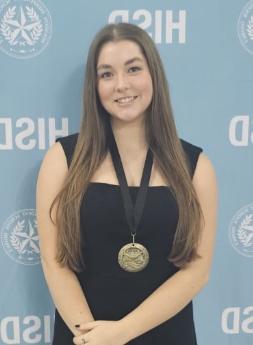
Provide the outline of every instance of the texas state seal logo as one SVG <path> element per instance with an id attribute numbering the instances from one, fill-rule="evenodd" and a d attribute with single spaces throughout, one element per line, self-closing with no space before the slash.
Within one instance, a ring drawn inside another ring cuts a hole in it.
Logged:
<path id="1" fill-rule="evenodd" d="M 229 235 L 231 244 L 234 249 L 240 254 L 247 257 L 253 257 L 253 204 L 250 204 L 243 207 L 237 211 L 233 217 L 229 226 Z"/>
<path id="2" fill-rule="evenodd" d="M 2 227 L 1 232 L 1 240 L 3 248 L 6 254 L 13 260 L 21 264 L 28 265 L 34 265 L 40 263 L 40 254 L 39 241 L 37 229 L 37 224 L 36 213 L 35 209 L 22 209 L 12 214 L 7 218 Z"/>
<path id="3" fill-rule="evenodd" d="M 21 59 L 25 59 L 32 58 L 40 54 L 48 45 L 52 35 L 52 20 L 49 12 L 45 5 L 39 0 L 2 0 L 0 3 L 0 49 L 9 56 Z"/>
<path id="4" fill-rule="evenodd" d="M 238 20 L 237 29 L 239 39 L 241 44 L 248 53 L 253 54 L 253 0 L 250 0 L 244 7 L 241 12 Z"/>

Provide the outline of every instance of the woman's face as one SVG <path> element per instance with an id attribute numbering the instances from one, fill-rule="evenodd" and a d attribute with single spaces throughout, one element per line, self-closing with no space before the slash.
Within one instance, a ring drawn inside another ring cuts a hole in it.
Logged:
<path id="1" fill-rule="evenodd" d="M 142 120 L 146 110 L 150 104 L 152 99 L 153 90 L 151 77 L 146 60 L 139 46 L 135 42 L 128 40 L 123 40 L 116 42 L 109 42 L 104 44 L 101 49 L 98 57 L 97 70 L 97 88 L 99 97 L 102 105 L 113 118 L 113 120 L 118 120 L 126 122 Z"/>

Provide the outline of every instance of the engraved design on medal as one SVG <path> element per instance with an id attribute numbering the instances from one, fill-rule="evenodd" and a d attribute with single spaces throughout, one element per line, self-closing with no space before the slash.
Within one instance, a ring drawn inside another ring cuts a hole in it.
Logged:
<path id="1" fill-rule="evenodd" d="M 128 243 L 121 248 L 118 255 L 118 261 L 120 266 L 125 270 L 131 272 L 137 272 L 143 270 L 147 265 L 149 261 L 149 254 L 147 250 L 142 244 L 136 243 Z"/>

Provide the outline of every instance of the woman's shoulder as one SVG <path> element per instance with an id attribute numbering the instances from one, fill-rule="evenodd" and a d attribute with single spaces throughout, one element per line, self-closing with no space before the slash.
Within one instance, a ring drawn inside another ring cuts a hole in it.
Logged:
<path id="1" fill-rule="evenodd" d="M 191 155 L 194 154 L 199 154 L 203 151 L 203 147 L 199 145 L 196 145 L 196 144 L 181 138 L 179 138 L 181 142 L 181 144 L 183 148 L 186 153 Z"/>
<path id="2" fill-rule="evenodd" d="M 181 138 L 179 138 L 181 142 L 182 147 L 189 162 L 190 166 L 190 171 L 191 177 L 193 177 L 200 155 L 203 151 L 203 150 L 202 146 L 200 146 Z"/>
<path id="3" fill-rule="evenodd" d="M 74 132 L 76 133 L 71 134 L 61 137 L 57 138 L 55 141 L 55 142 L 59 142 L 63 145 L 68 146 L 75 145 L 77 141 L 79 133 L 78 132 Z"/>
<path id="4" fill-rule="evenodd" d="M 191 174 L 192 178 L 194 175 L 195 179 L 206 179 L 207 176 L 214 176 L 215 174 L 215 169 L 213 164 L 211 160 L 208 155 L 204 152 L 202 145 L 200 146 L 193 143 L 180 138 L 181 143 L 185 153 L 190 163 L 191 170 Z"/>
<path id="5" fill-rule="evenodd" d="M 61 145 L 65 155 L 67 162 L 69 168 L 71 161 L 74 152 L 78 137 L 79 133 L 77 132 L 73 133 L 66 136 L 60 137 L 55 140 L 56 143 L 60 143 L 60 145 Z"/>

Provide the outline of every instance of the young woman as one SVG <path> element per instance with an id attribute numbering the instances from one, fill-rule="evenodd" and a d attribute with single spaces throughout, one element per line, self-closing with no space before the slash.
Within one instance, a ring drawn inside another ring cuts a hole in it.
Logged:
<path id="1" fill-rule="evenodd" d="M 107 25 L 97 33 L 90 47 L 87 61 L 84 91 L 84 112 L 79 132 L 59 139 L 48 151 L 43 160 L 37 181 L 36 202 L 42 265 L 46 280 L 55 305 L 54 345 L 84 344 L 95 345 L 122 345 L 126 343 L 136 345 L 197 345 L 193 316 L 192 299 L 207 283 L 211 266 L 216 227 L 217 191 L 215 172 L 211 162 L 201 148 L 178 137 L 170 103 L 168 87 L 162 63 L 154 43 L 145 31 L 132 24 L 120 23 Z"/>

